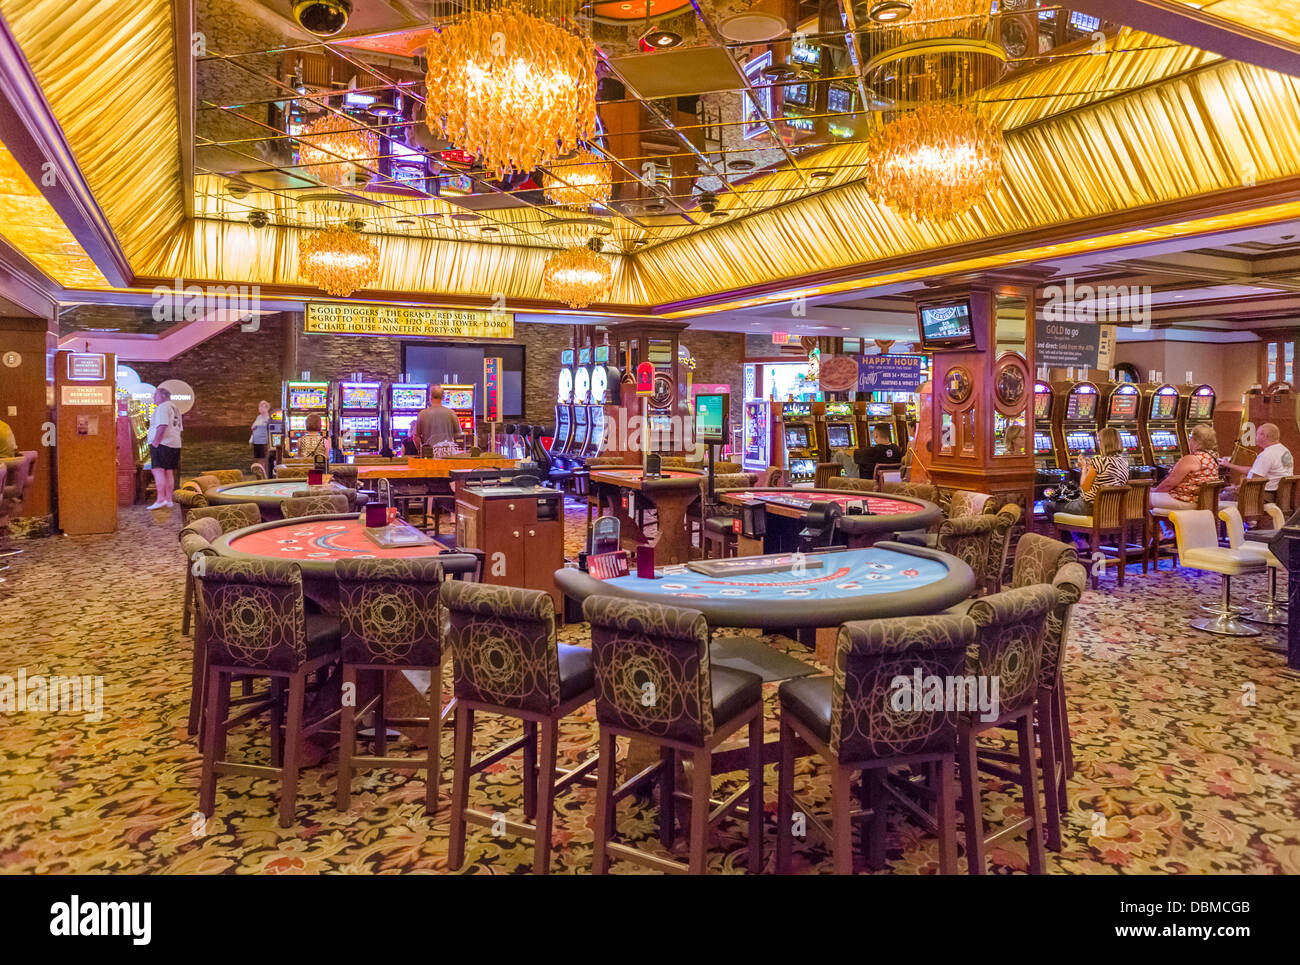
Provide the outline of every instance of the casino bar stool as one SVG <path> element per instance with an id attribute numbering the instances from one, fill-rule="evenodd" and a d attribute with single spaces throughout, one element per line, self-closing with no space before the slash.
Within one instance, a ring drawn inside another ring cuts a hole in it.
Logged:
<path id="1" fill-rule="evenodd" d="M 440 563 L 435 559 L 413 558 L 409 559 L 343 559 L 335 565 L 339 589 L 342 686 L 355 691 L 358 671 L 378 671 L 378 692 L 363 706 L 343 705 L 340 721 L 339 773 L 336 806 L 340 813 L 349 809 L 353 773 L 361 767 L 422 767 L 426 772 L 426 813 L 437 812 L 441 767 L 441 727 L 445 714 L 442 705 L 442 654 L 440 588 L 444 579 Z M 388 674 L 403 670 L 424 671 L 430 673 L 429 714 L 426 718 L 396 719 L 384 716 Z M 428 727 L 426 760 L 387 756 L 387 725 Z M 355 755 L 356 718 L 374 712 L 375 755 Z"/>
<path id="2" fill-rule="evenodd" d="M 739 517 L 732 507 L 717 501 L 716 496 L 722 492 L 741 490 L 752 488 L 755 478 L 752 474 L 741 473 L 715 474 L 714 481 L 715 500 L 708 497 L 708 475 L 701 478 L 700 488 L 701 494 L 698 512 L 693 513 L 688 510 L 688 524 L 700 533 L 700 549 L 702 558 L 725 558 L 734 556 L 736 552 L 736 521 Z"/>
<path id="3" fill-rule="evenodd" d="M 1256 552 L 1226 548 L 1219 545 L 1214 515 L 1204 510 L 1172 511 L 1170 518 L 1174 526 L 1180 565 L 1188 568 L 1220 573 L 1222 577 L 1222 598 L 1218 608 L 1211 610 L 1212 616 L 1191 621 L 1191 626 L 1207 632 L 1229 636 L 1258 636 L 1260 631 L 1244 625 L 1231 601 L 1231 576 L 1263 571 L 1266 561 Z"/>
<path id="4" fill-rule="evenodd" d="M 198 579 L 201 598 L 202 630 L 209 660 L 199 810 L 207 817 L 213 815 L 218 774 L 280 778 L 279 824 L 286 828 L 294 822 L 298 774 L 303 739 L 322 729 L 341 712 L 337 709 L 307 725 L 303 721 L 307 676 L 339 661 L 339 624 L 333 617 L 305 613 L 301 572 L 298 564 L 267 560 L 234 560 L 220 557 L 206 560 Z M 269 710 L 271 715 L 271 767 L 225 761 L 228 728 Z M 236 675 L 272 678 L 271 697 L 248 704 L 235 716 L 230 718 L 230 681 Z M 287 719 L 281 729 L 283 685 L 288 682 Z"/>
<path id="5" fill-rule="evenodd" d="M 342 496 L 347 502 L 345 512 L 356 512 L 368 504 L 369 500 L 367 495 L 360 493 L 354 489 L 342 488 L 330 485 L 320 485 L 318 486 L 308 486 L 292 491 L 291 498 L 305 498 L 319 496 Z"/>
<path id="6" fill-rule="evenodd" d="M 349 498 L 344 494 L 321 494 L 302 497 L 296 496 L 281 500 L 281 512 L 284 519 L 323 515 L 339 515 L 355 511 L 355 501 L 349 506 Z"/>
<path id="7" fill-rule="evenodd" d="M 255 525 L 261 522 L 261 514 L 258 504 L 250 502 L 224 505 L 199 507 L 188 512 L 185 521 L 188 526 L 198 519 L 209 518 L 215 519 L 220 525 L 223 534 Z"/>
<path id="8" fill-rule="evenodd" d="M 992 554 L 993 538 L 998 525 L 998 517 L 982 514 L 945 519 L 940 524 L 936 545 L 936 549 L 957 557 L 971 567 L 975 577 L 975 592 L 980 593 L 990 580 L 989 565 Z"/>
<path id="9" fill-rule="evenodd" d="M 903 667 L 924 666 L 929 673 L 943 677 L 963 674 L 969 647 L 976 638 L 976 623 L 961 613 L 940 615 L 850 622 L 841 625 L 837 635 L 833 675 L 790 679 L 780 683 L 780 753 L 778 769 L 777 874 L 791 871 L 793 843 L 793 815 L 796 808 L 807 817 L 807 826 L 830 844 L 835 874 L 852 874 L 852 820 L 870 815 L 871 863 L 882 864 L 886 814 L 884 775 L 891 766 L 935 767 L 940 874 L 957 873 L 956 818 L 952 779 L 958 745 L 958 718 L 952 710 L 922 708 L 901 712 L 894 708 L 897 692 L 892 682 Z M 829 826 L 795 796 L 794 763 L 805 746 L 831 766 L 831 813 Z M 862 771 L 863 797 L 870 811 L 853 811 L 851 775 Z"/>
<path id="10" fill-rule="evenodd" d="M 1151 541 L 1150 554 L 1153 568 L 1158 570 L 1161 550 L 1165 548 L 1169 538 L 1162 529 L 1162 522 L 1168 522 L 1172 528 L 1171 513 L 1183 510 L 1173 510 L 1162 507 L 1152 507 L 1150 511 L 1151 521 Z M 1198 493 L 1196 510 L 1210 512 L 1212 519 L 1216 519 L 1219 511 L 1219 496 L 1226 484 L 1221 479 L 1201 484 Z"/>
<path id="11" fill-rule="evenodd" d="M 950 494 L 947 515 L 949 519 L 953 519 L 983 514 L 985 505 L 993 498 L 988 494 L 963 490 L 955 490 Z"/>
<path id="12" fill-rule="evenodd" d="M 1220 498 L 1219 509 L 1230 507 L 1235 508 L 1244 525 L 1265 515 L 1264 504 L 1265 495 L 1264 488 L 1268 480 L 1264 478 L 1243 480 L 1237 487 L 1234 499 Z M 1218 516 L 1223 519 L 1221 511 Z"/>
<path id="13" fill-rule="evenodd" d="M 1269 594 L 1263 598 L 1252 598 L 1251 602 L 1261 604 L 1261 610 L 1249 610 L 1242 614 L 1242 619 L 1254 623 L 1284 626 L 1288 625 L 1287 605 L 1285 600 L 1279 600 L 1277 596 L 1277 573 L 1284 565 L 1271 551 L 1267 543 L 1246 541 L 1244 524 L 1236 507 L 1226 506 L 1219 512 L 1220 519 L 1224 522 L 1230 549 L 1257 555 L 1265 562 L 1269 573 Z M 1282 512 L 1276 505 L 1271 504 L 1266 507 L 1276 530 L 1284 524 Z M 1286 653 L 1286 647 L 1268 647 Z"/>
<path id="14" fill-rule="evenodd" d="M 1286 517 L 1298 509 L 1296 495 L 1300 492 L 1297 488 L 1297 484 L 1300 480 L 1300 476 L 1292 476 L 1280 478 L 1274 499 L 1275 503 Z"/>
<path id="15" fill-rule="evenodd" d="M 502 822 L 506 830 L 534 840 L 534 873 L 549 873 L 555 795 L 579 780 L 598 764 L 595 756 L 557 779 L 558 722 L 594 699 L 594 680 L 590 650 L 556 643 L 554 602 L 547 592 L 484 584 L 448 581 L 442 584 L 440 599 L 447 612 L 447 644 L 452 653 L 456 710 L 453 790 L 447 867 L 458 870 L 464 862 L 467 822 L 492 828 Z M 468 807 L 470 776 L 522 748 L 524 756 L 524 823 Z M 524 736 L 473 762 L 474 717 L 478 711 L 522 720 Z M 539 729 L 541 740 L 539 769 L 537 742 Z"/>
<path id="16" fill-rule="evenodd" d="M 749 831 L 749 872 L 762 871 L 763 799 L 763 738 L 762 679 L 754 673 L 711 665 L 708 623 L 699 611 L 595 595 L 584 602 L 583 615 L 590 623 L 600 741 L 593 873 L 607 874 L 611 855 L 668 872 L 704 874 L 710 827 L 747 800 Z M 664 847 L 672 848 L 676 832 L 675 785 L 679 759 L 692 761 L 691 793 L 679 795 L 691 801 L 690 838 L 687 863 L 661 857 L 610 840 L 616 830 L 616 801 L 649 774 L 642 772 L 615 789 L 616 746 L 619 737 L 639 739 L 657 745 L 662 760 L 649 770 L 658 770 L 660 839 Z M 746 762 L 748 781 L 724 802 L 711 801 L 715 749 L 743 727 L 749 728 Z"/>
<path id="17" fill-rule="evenodd" d="M 1050 585 L 1033 585 L 993 594 L 974 601 L 967 612 L 978 628 L 977 649 L 967 660 L 965 675 L 981 680 L 999 680 L 997 714 L 987 721 L 977 707 L 958 711 L 958 751 L 968 869 L 971 874 L 986 874 L 985 847 L 1023 828 L 1026 833 L 1030 873 L 1045 874 L 1044 815 L 1038 791 L 1033 720 L 1038 696 L 1042 653 L 1048 615 L 1058 605 L 1058 592 Z M 1018 749 L 1018 766 L 1014 778 L 1021 788 L 1025 818 L 985 837 L 977 754 L 978 735 L 992 729 L 1015 729 Z"/>
<path id="18" fill-rule="evenodd" d="M 180 531 L 179 539 L 186 561 L 185 582 L 182 623 L 182 635 L 188 635 L 190 631 L 191 612 L 195 603 L 193 561 L 196 553 L 203 555 L 213 555 L 208 552 L 211 543 L 222 534 L 221 523 L 212 517 L 196 518 Z"/>
<path id="19" fill-rule="evenodd" d="M 1057 512 L 1053 517 L 1053 526 L 1061 534 L 1086 534 L 1089 540 L 1090 567 L 1092 588 L 1096 589 L 1098 584 L 1097 570 L 1109 562 L 1117 562 L 1117 579 L 1119 587 L 1123 587 L 1127 558 L 1127 533 L 1130 528 L 1125 509 L 1130 490 L 1129 485 L 1100 487 L 1096 490 L 1092 514 L 1086 515 Z M 1107 557 L 1100 549 L 1103 539 L 1113 536 L 1117 552 L 1117 557 Z"/>
<path id="20" fill-rule="evenodd" d="M 1022 508 L 1016 503 L 1008 503 L 993 514 L 994 526 L 990 541 L 984 588 L 976 592 L 982 593 L 1000 592 L 1007 563 L 1012 534 L 1022 520 Z M 991 503 L 986 505 L 986 514 Z"/>
<path id="21" fill-rule="evenodd" d="M 201 634 L 197 630 L 202 621 L 199 612 L 199 596 L 196 591 L 196 571 L 206 566 L 206 558 L 217 556 L 211 545 L 221 534 L 220 522 L 211 518 L 200 518 L 181 530 L 180 545 L 185 558 L 185 584 L 182 634 L 189 634 L 192 612 L 196 622 L 192 651 L 191 699 L 186 732 L 192 736 L 199 736 L 202 713 L 204 685 L 206 677 L 206 652 Z"/>

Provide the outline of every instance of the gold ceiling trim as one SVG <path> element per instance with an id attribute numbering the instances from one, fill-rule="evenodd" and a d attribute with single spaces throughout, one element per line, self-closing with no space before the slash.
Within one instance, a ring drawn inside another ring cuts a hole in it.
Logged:
<path id="1" fill-rule="evenodd" d="M 185 219 L 171 0 L 76 0 L 0 0 L 0 12 L 12 29 L 62 129 L 78 165 L 132 267 L 139 272 L 157 258 L 161 241 Z"/>

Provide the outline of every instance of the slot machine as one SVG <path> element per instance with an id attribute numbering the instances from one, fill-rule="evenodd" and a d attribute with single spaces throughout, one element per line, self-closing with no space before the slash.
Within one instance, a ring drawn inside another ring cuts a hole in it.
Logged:
<path id="1" fill-rule="evenodd" d="M 814 424 L 811 402 L 788 402 L 781 405 L 781 426 L 780 439 L 782 447 L 782 466 L 785 470 L 789 485 L 809 485 L 815 481 L 817 460 L 814 435 Z"/>
<path id="2" fill-rule="evenodd" d="M 392 383 L 389 388 L 388 399 L 389 403 L 388 440 L 389 447 L 395 456 L 400 456 L 403 451 L 403 444 L 411 435 L 415 421 L 420 411 L 427 405 L 429 385 L 424 383 Z"/>
<path id="3" fill-rule="evenodd" d="M 306 418 L 315 413 L 321 417 L 322 431 L 327 432 L 330 425 L 330 383 L 324 382 L 287 381 L 283 385 L 283 406 L 286 422 L 286 456 L 296 452 L 298 440 L 306 430 Z"/>
<path id="4" fill-rule="evenodd" d="M 1059 467 L 1071 471 L 1076 469 L 1079 456 L 1096 456 L 1100 450 L 1097 435 L 1097 417 L 1100 396 L 1096 385 L 1088 381 L 1053 383 L 1053 393 L 1056 400 L 1054 419 L 1057 443 L 1057 462 Z"/>
<path id="5" fill-rule="evenodd" d="M 1047 497 L 1046 490 L 1059 488 L 1069 476 L 1069 468 L 1058 463 L 1058 452 L 1054 440 L 1052 412 L 1053 408 L 1053 393 L 1051 384 L 1036 380 L 1034 388 L 1034 406 L 1033 449 L 1036 469 L 1035 492 L 1034 497 L 1036 502 Z"/>
<path id="6" fill-rule="evenodd" d="M 814 417 L 819 460 L 825 463 L 834 462 L 842 466 L 845 476 L 857 476 L 855 453 L 860 446 L 854 403 L 848 402 L 814 402 Z"/>
<path id="7" fill-rule="evenodd" d="M 617 391 L 621 380 L 616 372 L 611 372 L 609 364 L 609 345 L 602 345 L 594 347 L 589 389 L 590 410 L 587 446 L 582 454 L 583 458 L 597 458 L 605 447 L 605 434 L 610 385 Z"/>
<path id="8" fill-rule="evenodd" d="M 1157 474 L 1161 479 L 1168 470 L 1184 453 L 1185 442 L 1179 440 L 1178 412 L 1180 396 L 1177 388 L 1170 384 L 1158 385 L 1148 384 L 1139 387 L 1141 400 L 1139 412 L 1139 434 L 1146 451 L 1147 463 L 1157 468 Z"/>
<path id="9" fill-rule="evenodd" d="M 552 462 L 559 466 L 567 465 L 574 422 L 573 411 L 573 375 L 574 353 L 573 349 L 566 349 L 561 351 L 561 366 L 557 378 L 557 400 L 555 408 L 555 427 L 549 450 Z"/>
<path id="10" fill-rule="evenodd" d="M 268 451 L 282 452 L 285 439 L 285 415 L 283 409 L 278 408 L 271 411 L 268 424 L 268 440 L 269 444 Z"/>
<path id="11" fill-rule="evenodd" d="M 1154 477 L 1156 468 L 1146 463 L 1144 449 L 1138 429 L 1140 398 L 1138 385 L 1128 382 L 1106 384 L 1101 388 L 1103 399 L 1103 413 L 1098 422 L 1099 427 L 1113 427 L 1119 432 L 1123 452 L 1129 463 L 1131 477 L 1136 478 Z"/>
<path id="12" fill-rule="evenodd" d="M 382 382 L 337 382 L 334 400 L 335 435 L 339 443 L 339 451 L 345 456 L 378 454 L 381 447 L 381 402 Z"/>
<path id="13" fill-rule="evenodd" d="M 1213 417 L 1216 401 L 1216 394 L 1212 386 L 1205 384 L 1185 384 L 1179 387 L 1179 392 L 1181 401 L 1179 406 L 1178 435 L 1184 456 L 1189 451 L 1187 447 L 1190 430 L 1197 425 L 1202 424 L 1214 425 Z M 1220 455 L 1230 454 L 1225 452 Z"/>
<path id="14" fill-rule="evenodd" d="M 581 348 L 578 352 L 578 361 L 573 374 L 573 407 L 574 422 L 568 454 L 571 462 L 580 462 L 587 447 L 590 435 L 591 423 L 590 388 L 590 348 Z"/>
<path id="15" fill-rule="evenodd" d="M 469 447 L 477 443 L 475 412 L 475 385 L 443 385 L 443 405 L 455 411 L 458 419 L 463 446 Z"/>
<path id="16" fill-rule="evenodd" d="M 907 441 L 905 433 L 906 422 L 904 421 L 903 435 L 900 439 L 900 429 L 895 410 L 895 404 L 888 402 L 865 402 L 858 405 L 858 436 L 860 448 L 866 448 L 873 444 L 873 430 L 876 425 L 886 425 L 890 431 L 890 442 L 899 446 L 900 450 L 906 451 Z M 904 413 L 907 408 L 903 405 Z"/>

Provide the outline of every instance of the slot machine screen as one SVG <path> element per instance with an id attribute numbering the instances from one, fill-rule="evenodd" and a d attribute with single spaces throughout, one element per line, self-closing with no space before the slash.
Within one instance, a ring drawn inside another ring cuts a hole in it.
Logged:
<path id="1" fill-rule="evenodd" d="M 296 386 L 291 388 L 289 394 L 289 408 L 298 409 L 328 409 L 328 385 L 313 385 L 311 386 Z"/>
<path id="2" fill-rule="evenodd" d="M 574 363 L 574 349 L 566 349 L 561 351 L 561 366 L 572 366 Z"/>
<path id="3" fill-rule="evenodd" d="M 1150 420 L 1171 420 L 1175 417 L 1178 399 L 1177 392 L 1156 392 L 1152 398 L 1150 416 Z"/>
<path id="4" fill-rule="evenodd" d="M 1167 430 L 1155 430 L 1150 433 L 1150 440 L 1153 451 L 1162 452 L 1174 451 L 1178 449 L 1178 443 L 1176 435 L 1173 431 Z"/>
<path id="5" fill-rule="evenodd" d="M 786 443 L 787 449 L 804 449 L 809 447 L 809 439 L 806 427 L 798 426 L 796 427 L 787 427 L 786 432 Z"/>
<path id="6" fill-rule="evenodd" d="M 852 441 L 850 427 L 842 424 L 829 424 L 827 427 L 827 436 L 829 448 L 852 448 Z"/>
<path id="7" fill-rule="evenodd" d="M 786 403 L 783 408 L 783 417 L 787 419 L 795 417 L 808 417 L 811 413 L 811 405 L 807 403 Z"/>
<path id="8" fill-rule="evenodd" d="M 1035 431 L 1034 438 L 1035 455 L 1050 455 L 1053 451 L 1053 444 L 1049 433 Z"/>
<path id="9" fill-rule="evenodd" d="M 1034 403 L 1034 419 L 1040 421 L 1045 421 L 1050 418 L 1051 402 L 1052 397 L 1050 390 L 1045 392 L 1035 392 Z"/>
<path id="10" fill-rule="evenodd" d="M 1095 454 L 1097 449 L 1095 436 L 1091 432 L 1082 431 L 1066 433 L 1067 447 L 1070 451 L 1090 455 Z"/>
<path id="11" fill-rule="evenodd" d="M 340 424 L 343 429 L 351 429 L 355 432 L 361 432 L 368 431 L 377 432 L 379 427 L 379 422 L 378 417 L 348 416 L 340 418 Z"/>
<path id="12" fill-rule="evenodd" d="M 460 409 L 472 409 L 474 391 L 472 387 L 457 389 L 448 389 L 444 391 L 443 404 L 449 408 Z"/>
<path id="13" fill-rule="evenodd" d="M 594 362 L 599 365 L 604 365 L 609 363 L 609 345 L 601 345 L 595 347 L 593 357 Z"/>
<path id="14" fill-rule="evenodd" d="M 1136 452 L 1141 448 L 1137 434 L 1131 431 L 1121 429 L 1120 433 L 1122 445 L 1126 452 Z"/>
<path id="15" fill-rule="evenodd" d="M 413 415 L 394 415 L 391 420 L 394 433 L 403 433 L 407 436 L 410 435 L 417 416 Z"/>
<path id="16" fill-rule="evenodd" d="M 1137 412 L 1138 396 L 1137 392 L 1122 392 L 1116 391 L 1111 398 L 1111 418 L 1129 420 L 1135 417 Z"/>
<path id="17" fill-rule="evenodd" d="M 783 89 L 783 99 L 784 103 L 805 107 L 810 106 L 811 98 L 811 85 L 806 83 L 786 85 Z"/>
<path id="18" fill-rule="evenodd" d="M 799 458 L 791 461 L 791 474 L 797 477 L 811 477 L 815 475 L 816 464 L 815 460 L 807 458 Z"/>
<path id="19" fill-rule="evenodd" d="M 835 113 L 844 113 L 852 110 L 854 97 L 853 92 L 845 88 L 837 86 L 831 86 L 828 92 L 828 111 Z"/>
<path id="20" fill-rule="evenodd" d="M 394 385 L 392 389 L 392 406 L 393 410 L 421 409 L 425 407 L 428 397 L 426 388 L 414 388 Z"/>
<path id="21" fill-rule="evenodd" d="M 866 413 L 868 417 L 875 418 L 887 418 L 892 417 L 893 410 L 891 403 L 868 403 L 866 406 Z"/>
<path id="22" fill-rule="evenodd" d="M 288 419 L 288 426 L 290 431 L 306 432 L 306 416 L 302 415 L 291 415 Z"/>
<path id="23" fill-rule="evenodd" d="M 1095 416 L 1098 395 L 1094 392 L 1086 392 L 1073 391 L 1068 397 L 1065 417 L 1066 421 L 1083 421 L 1092 420 Z"/>
<path id="24" fill-rule="evenodd" d="M 1212 417 L 1215 399 L 1213 395 L 1203 394 L 1195 394 L 1190 397 L 1187 419 L 1188 423 L 1195 422 L 1209 421 Z"/>
<path id="25" fill-rule="evenodd" d="M 379 405 L 379 395 L 380 387 L 376 385 L 367 385 L 342 383 L 341 388 L 341 408 L 377 409 Z"/>
<path id="26" fill-rule="evenodd" d="M 836 402 L 826 403 L 826 409 L 825 413 L 827 418 L 839 418 L 848 419 L 852 418 L 852 407 L 851 403 Z"/>

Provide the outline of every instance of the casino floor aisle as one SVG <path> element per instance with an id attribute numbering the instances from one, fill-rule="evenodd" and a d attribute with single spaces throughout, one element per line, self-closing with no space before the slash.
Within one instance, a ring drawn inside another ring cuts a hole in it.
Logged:
<path id="1" fill-rule="evenodd" d="M 122 529 L 112 536 L 30 541 L 21 576 L 0 587 L 1 674 L 79 673 L 104 675 L 104 719 L 37 713 L 0 715 L 0 747 L 6 771 L 0 790 L 0 865 L 4 872 L 178 871 L 281 872 L 444 871 L 446 849 L 446 812 L 430 824 L 421 815 L 424 780 L 393 770 L 359 782 L 351 812 L 334 812 L 335 767 L 330 763 L 304 771 L 297 826 L 277 829 L 273 787 L 249 778 L 230 778 L 217 816 L 202 828 L 193 821 L 199 765 L 197 751 L 185 735 L 190 641 L 179 634 L 182 582 L 174 515 L 134 508 L 121 513 Z M 1300 749 L 1292 724 L 1300 712 L 1300 681 L 1281 673 L 1281 659 L 1251 643 L 1230 642 L 1185 630 L 1196 601 L 1214 595 L 1214 578 L 1166 571 L 1085 595 L 1077 610 L 1066 675 L 1078 770 L 1070 785 L 1064 852 L 1048 859 L 1052 872 L 1300 872 L 1300 794 L 1291 778 Z M 585 873 L 590 869 L 592 792 L 584 787 L 567 796 L 556 816 L 556 870 Z M 532 865 L 527 843 L 472 835 L 467 873 L 525 873 Z M 932 872 L 937 858 L 933 837 L 896 818 L 888 838 L 891 871 Z M 745 863 L 745 833 L 724 826 L 710 857 L 709 871 L 740 871 Z M 562 753 L 571 761 L 586 754 L 595 739 L 590 709 L 562 730 Z M 509 764 L 485 778 L 479 802 L 517 801 L 518 765 Z M 631 804 L 620 816 L 619 827 L 643 842 L 654 838 L 654 811 Z M 992 852 L 994 870 L 1023 869 L 1024 853 L 1016 841 Z M 825 803 L 829 783 L 805 761 L 798 772 L 815 800 Z M 827 853 L 812 847 L 798 850 L 799 868 L 830 872 Z M 1017 808 L 1015 795 L 999 789 L 986 794 L 988 813 Z M 586 510 L 570 503 L 570 554 Z M 584 625 L 563 628 L 565 641 L 586 642 Z M 766 691 L 769 731 L 776 725 L 774 686 Z M 1243 595 L 1264 591 L 1263 578 L 1243 580 Z M 767 801 L 774 815 L 776 775 L 769 768 Z M 1242 684 L 1253 684 L 1255 706 L 1243 706 Z M 804 660 L 808 655 L 790 640 L 772 639 Z"/>

